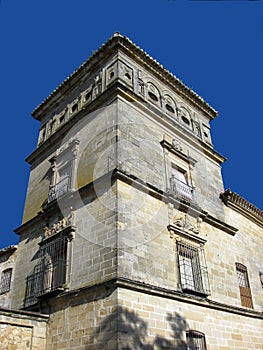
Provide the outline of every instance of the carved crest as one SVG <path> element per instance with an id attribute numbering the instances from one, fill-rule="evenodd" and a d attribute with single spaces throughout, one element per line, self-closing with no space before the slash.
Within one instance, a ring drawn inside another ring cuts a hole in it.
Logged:
<path id="1" fill-rule="evenodd" d="M 75 213 L 73 212 L 72 211 L 69 215 L 69 216 L 63 218 L 55 223 L 50 227 L 47 227 L 47 225 L 44 229 L 45 234 L 45 238 L 47 238 L 62 231 L 65 228 L 69 226 L 74 226 L 75 217 Z"/>
<path id="2" fill-rule="evenodd" d="M 191 233 L 199 234 L 200 232 L 202 220 L 200 217 L 194 218 L 187 214 L 183 213 L 178 213 L 173 219 L 173 225 L 174 225 L 185 231 L 187 231 Z"/>

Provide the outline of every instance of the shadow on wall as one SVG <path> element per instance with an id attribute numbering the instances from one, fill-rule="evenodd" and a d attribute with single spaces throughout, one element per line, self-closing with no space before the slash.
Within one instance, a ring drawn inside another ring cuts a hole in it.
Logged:
<path id="1" fill-rule="evenodd" d="M 176 313 L 168 313 L 165 320 L 169 323 L 171 330 L 169 340 L 157 334 L 149 334 L 148 325 L 146 321 L 141 318 L 134 312 L 122 307 L 118 307 L 111 315 L 105 317 L 102 321 L 100 325 L 90 339 L 87 349 L 91 350 L 107 350 L 111 349 L 130 350 L 187 350 L 187 345 L 185 341 L 184 333 L 188 328 L 186 320 Z"/>

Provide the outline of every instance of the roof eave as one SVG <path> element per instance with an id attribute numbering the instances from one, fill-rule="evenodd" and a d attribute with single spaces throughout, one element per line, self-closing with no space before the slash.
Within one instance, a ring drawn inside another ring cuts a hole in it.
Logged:
<path id="1" fill-rule="evenodd" d="M 79 80 L 80 77 L 88 71 L 93 69 L 100 59 L 106 60 L 112 54 L 112 50 L 115 46 L 120 48 L 132 55 L 134 59 L 143 63 L 163 80 L 164 80 L 174 87 L 177 92 L 185 97 L 193 103 L 200 107 L 212 121 L 219 113 L 214 109 L 201 97 L 191 89 L 185 85 L 182 81 L 166 69 L 158 62 L 138 46 L 133 43 L 130 39 L 118 33 L 116 33 L 97 50 L 69 76 L 41 103 L 33 110 L 32 115 L 35 119 L 39 120 L 44 109 L 48 108 L 52 104 L 64 94 L 70 87 L 74 85 L 75 80 Z"/>

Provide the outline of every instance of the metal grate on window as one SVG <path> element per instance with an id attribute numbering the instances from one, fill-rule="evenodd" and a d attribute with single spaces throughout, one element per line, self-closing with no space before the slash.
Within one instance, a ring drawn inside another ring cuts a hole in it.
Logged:
<path id="1" fill-rule="evenodd" d="M 70 185 L 70 176 L 64 176 L 59 182 L 52 186 L 50 186 L 48 196 L 48 202 L 50 202 L 58 198 L 69 191 Z"/>
<path id="2" fill-rule="evenodd" d="M 11 280 L 12 272 L 12 268 L 9 268 L 5 270 L 2 272 L 0 287 L 0 294 L 2 294 L 8 292 L 10 289 Z"/>
<path id="3" fill-rule="evenodd" d="M 253 308 L 253 305 L 251 291 L 250 289 L 247 271 L 247 267 L 240 263 L 236 263 L 236 268 L 238 280 L 239 287 L 240 293 L 241 305 L 245 307 L 252 308 Z"/>
<path id="4" fill-rule="evenodd" d="M 41 255 L 39 263 L 35 267 L 33 273 L 27 277 L 26 293 L 25 300 L 25 306 L 31 305 L 37 302 L 39 297 L 48 293 L 56 291 L 61 290 L 66 282 L 68 239 L 66 236 L 61 235 L 50 240 L 41 246 Z"/>
<path id="5" fill-rule="evenodd" d="M 187 348 L 189 350 L 207 350 L 205 336 L 205 334 L 194 330 L 190 330 L 186 332 Z"/>
<path id="6" fill-rule="evenodd" d="M 181 285 L 182 290 L 206 295 L 210 294 L 208 275 L 205 258 L 203 247 L 196 247 L 182 241 L 178 241 L 177 246 L 178 266 Z"/>

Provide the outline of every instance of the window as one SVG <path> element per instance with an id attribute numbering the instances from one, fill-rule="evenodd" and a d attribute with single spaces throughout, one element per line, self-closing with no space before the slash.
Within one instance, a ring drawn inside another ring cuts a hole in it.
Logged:
<path id="1" fill-rule="evenodd" d="M 50 185 L 48 197 L 48 202 L 50 202 L 55 199 L 56 199 L 64 194 L 68 192 L 71 186 L 70 185 L 71 175 L 70 177 L 71 171 L 71 166 L 67 166 L 60 169 L 55 168 L 55 172 L 53 176 L 53 185 Z"/>
<path id="2" fill-rule="evenodd" d="M 182 241 L 177 241 L 177 251 L 179 274 L 181 287 L 183 291 L 191 293 L 205 295 L 209 295 L 210 292 L 207 269 L 206 264 L 203 247 L 198 247 L 194 246 Z"/>
<path id="3" fill-rule="evenodd" d="M 0 289 L 0 294 L 2 294 L 8 292 L 10 289 L 11 280 L 12 272 L 12 268 L 8 268 L 2 272 L 1 278 Z"/>
<path id="4" fill-rule="evenodd" d="M 40 260 L 34 269 L 33 273 L 27 277 L 26 293 L 25 302 L 25 306 L 28 306 L 37 302 L 39 297 L 43 296 L 49 293 L 56 293 L 64 290 L 64 288 L 66 281 L 68 247 L 69 237 L 61 234 L 51 237 L 42 243 L 40 249 Z"/>
<path id="5" fill-rule="evenodd" d="M 177 168 L 174 165 L 172 168 L 170 182 L 170 187 L 171 191 L 175 193 L 178 196 L 190 202 L 193 198 L 193 189 L 192 187 L 188 185 L 186 178 L 186 172 Z"/>
<path id="6" fill-rule="evenodd" d="M 241 303 L 242 306 L 250 308 L 253 308 L 252 298 L 250 289 L 248 277 L 247 270 L 246 266 L 245 266 L 240 263 L 236 263 L 236 268 L 238 279 L 240 293 Z"/>
<path id="7" fill-rule="evenodd" d="M 206 345 L 205 334 L 194 330 L 190 330 L 186 332 L 187 348 L 189 350 L 205 350 L 207 349 Z"/>
<path id="8" fill-rule="evenodd" d="M 74 179 L 73 179 L 75 163 L 79 141 L 77 140 L 70 140 L 69 143 L 63 146 L 56 151 L 57 155 L 53 156 L 49 161 L 51 164 L 51 172 L 49 189 L 48 196 L 48 203 L 60 197 L 71 190 L 74 183 Z"/>

